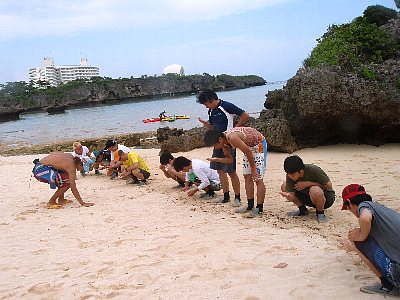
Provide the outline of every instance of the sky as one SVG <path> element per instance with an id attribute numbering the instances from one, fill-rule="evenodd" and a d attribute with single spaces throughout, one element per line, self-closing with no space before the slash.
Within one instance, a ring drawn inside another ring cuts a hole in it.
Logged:
<path id="1" fill-rule="evenodd" d="M 377 4 L 396 9 L 394 0 L 233 0 L 150 0 L 146 1 L 116 0 L 0 0 L 0 83 L 28 80 L 28 69 L 40 66 L 44 57 L 53 57 L 55 65 L 78 65 L 81 57 L 87 58 L 91 65 L 99 67 L 101 76 L 117 78 L 161 75 L 165 66 L 172 64 L 183 65 L 186 75 L 207 73 L 213 75 L 225 74 L 236 75 L 259 75 L 269 82 L 291 79 L 316 45 L 316 40 L 325 33 L 329 25 L 347 23 L 361 15 L 368 6 Z"/>

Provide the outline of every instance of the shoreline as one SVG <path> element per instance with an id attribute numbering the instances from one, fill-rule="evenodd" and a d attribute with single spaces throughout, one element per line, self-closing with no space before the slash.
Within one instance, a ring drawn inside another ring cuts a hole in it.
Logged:
<path id="1" fill-rule="evenodd" d="M 157 140 L 157 131 L 149 130 L 150 131 L 135 132 L 113 135 L 109 135 L 79 139 L 67 139 L 51 143 L 43 143 L 25 146 L 13 146 L 0 144 L 0 156 L 4 156 L 40 154 L 48 153 L 58 151 L 68 152 L 72 151 L 72 144 L 77 141 L 79 141 L 93 151 L 103 149 L 103 146 L 108 139 L 115 139 L 120 143 L 135 149 L 160 149 L 161 145 Z M 369 146 L 377 148 L 387 145 L 397 145 L 397 143 L 387 143 L 381 145 L 353 144 L 318 145 L 314 147 L 303 148 L 297 151 L 322 147 L 332 147 L 344 145 L 355 146 Z M 194 127 L 190 129 L 183 129 L 184 132 L 195 129 L 200 129 L 203 127 L 199 126 L 200 127 Z M 136 141 L 133 144 L 128 142 L 134 140 Z M 281 151 L 274 151 L 278 153 Z"/>
<path id="2" fill-rule="evenodd" d="M 147 132 L 131 133 L 121 134 L 110 136 L 112 135 L 103 136 L 95 138 L 73 139 L 67 139 L 60 141 L 52 143 L 47 143 L 37 144 L 29 146 L 15 147 L 0 144 L 0 156 L 23 155 L 39 154 L 48 153 L 54 151 L 59 151 L 68 152 L 72 151 L 72 144 L 76 141 L 80 141 L 86 146 L 90 147 L 96 146 L 92 150 L 98 150 L 103 149 L 105 144 L 106 140 L 111 139 L 115 139 L 123 144 L 123 141 L 129 140 L 133 140 L 138 141 L 133 144 L 128 146 L 135 147 L 140 146 L 140 140 L 157 136 L 157 131 L 145 131 Z M 145 144 L 143 147 L 146 148 Z"/>

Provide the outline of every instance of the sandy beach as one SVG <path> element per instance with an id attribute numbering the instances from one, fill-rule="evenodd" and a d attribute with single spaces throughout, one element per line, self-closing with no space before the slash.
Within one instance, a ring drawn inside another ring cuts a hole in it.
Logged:
<path id="1" fill-rule="evenodd" d="M 317 224 L 314 212 L 303 218 L 289 218 L 286 213 L 296 208 L 277 193 L 285 177 L 283 163 L 287 153 L 268 153 L 267 173 L 264 179 L 267 189 L 264 213 L 260 218 L 248 219 L 236 214 L 230 204 L 217 204 L 200 200 L 197 195 L 191 198 L 176 188 L 175 182 L 166 179 L 158 168 L 158 149 L 137 149 L 153 169 L 151 179 L 146 186 L 129 185 L 123 180 L 111 180 L 104 175 L 97 176 L 92 173 L 83 178 L 78 172 L 77 185 L 84 201 L 96 202 L 93 207 L 81 207 L 77 201 L 58 210 L 45 209 L 46 203 L 53 193 L 47 185 L 31 178 L 32 160 L 45 155 L 0 157 L 1 212 L 0 223 L 1 254 L 0 259 L 0 299 L 280 299 L 384 299 L 380 296 L 363 294 L 359 290 L 360 286 L 377 282 L 372 273 L 352 254 L 348 254 L 339 247 L 339 241 L 347 235 L 347 231 L 358 223 L 352 213 L 340 211 L 342 187 L 350 183 L 361 183 L 374 198 L 389 207 L 400 211 L 400 143 L 378 147 L 359 145 L 343 145 L 306 149 L 296 152 L 305 162 L 318 164 L 330 177 L 337 195 L 336 203 L 326 211 L 329 223 Z M 173 155 L 206 160 L 212 152 L 209 147 Z M 242 178 L 239 153 L 238 170 L 242 185 L 242 200 L 245 200 L 244 182 Z M 67 199 L 73 199 L 72 193 L 68 190 Z"/>

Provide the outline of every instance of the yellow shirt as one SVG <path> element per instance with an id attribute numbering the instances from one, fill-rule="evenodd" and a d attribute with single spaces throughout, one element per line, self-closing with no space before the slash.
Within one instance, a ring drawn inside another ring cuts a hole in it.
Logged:
<path id="1" fill-rule="evenodd" d="M 128 153 L 128 158 L 125 162 L 124 160 L 124 166 L 129 167 L 133 165 L 134 163 L 138 163 L 138 168 L 141 169 L 142 169 L 150 173 L 150 169 L 147 164 L 136 152 L 132 151 Z"/>

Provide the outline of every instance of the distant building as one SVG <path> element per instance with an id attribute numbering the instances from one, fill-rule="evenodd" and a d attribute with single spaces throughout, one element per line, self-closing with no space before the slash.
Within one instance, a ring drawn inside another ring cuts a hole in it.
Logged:
<path id="1" fill-rule="evenodd" d="M 99 68 L 97 67 L 91 66 L 86 58 L 81 58 L 79 65 L 55 66 L 54 62 L 52 57 L 45 57 L 42 63 L 41 67 L 31 68 L 29 71 L 29 81 L 36 83 L 39 81 L 44 81 L 49 83 L 50 85 L 55 86 L 61 83 L 66 83 L 73 80 L 84 78 L 89 79 L 93 77 L 99 76 Z"/>
<path id="2" fill-rule="evenodd" d="M 165 67 L 163 71 L 163 74 L 173 74 L 182 75 L 180 76 L 185 75 L 184 70 L 184 68 L 180 65 L 176 64 L 172 64 Z"/>

